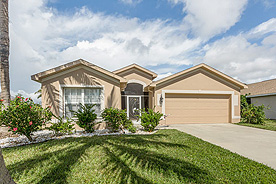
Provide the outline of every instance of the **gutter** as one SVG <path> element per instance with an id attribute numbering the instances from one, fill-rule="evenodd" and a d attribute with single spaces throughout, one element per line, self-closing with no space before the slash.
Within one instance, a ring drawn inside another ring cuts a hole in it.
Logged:
<path id="1" fill-rule="evenodd" d="M 272 96 L 276 95 L 276 93 L 270 93 L 268 94 L 264 94 L 254 95 L 250 95 L 245 98 L 252 98 L 259 97 Z"/>

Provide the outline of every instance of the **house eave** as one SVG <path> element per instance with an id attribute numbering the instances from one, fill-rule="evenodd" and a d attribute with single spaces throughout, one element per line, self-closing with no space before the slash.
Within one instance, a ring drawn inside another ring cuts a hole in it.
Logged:
<path id="1" fill-rule="evenodd" d="M 80 59 L 75 61 L 56 67 L 42 72 L 32 75 L 31 78 L 33 80 L 41 83 L 44 80 L 50 76 L 54 75 L 58 73 L 62 73 L 63 72 L 79 66 L 84 66 L 102 73 L 108 76 L 120 81 L 120 83 L 126 83 L 127 81 L 126 79 L 115 74 L 111 72 L 86 61 L 82 59 Z"/>
<path id="2" fill-rule="evenodd" d="M 252 98 L 261 97 L 272 96 L 276 96 L 276 93 L 267 93 L 269 94 L 264 94 L 250 95 L 246 96 L 246 98 Z"/>
<path id="3" fill-rule="evenodd" d="M 163 83 L 174 79 L 182 75 L 184 75 L 188 73 L 196 70 L 201 68 L 214 74 L 235 85 L 236 87 L 237 85 L 240 89 L 244 89 L 249 87 L 245 84 L 244 84 L 221 72 L 203 63 L 198 65 L 197 65 L 193 67 L 182 71 L 164 78 L 157 81 L 155 81 L 155 85 L 158 85 Z"/>

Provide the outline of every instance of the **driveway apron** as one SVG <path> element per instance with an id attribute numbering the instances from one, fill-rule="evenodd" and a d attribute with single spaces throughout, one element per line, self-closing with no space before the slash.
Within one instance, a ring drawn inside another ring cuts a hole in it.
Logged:
<path id="1" fill-rule="evenodd" d="M 266 165 L 276 169 L 276 131 L 272 131 L 255 128 L 248 127 L 236 125 L 228 123 L 222 124 L 180 124 L 170 125 L 170 127 L 174 128 L 197 137 L 201 139 L 229 150 L 233 152 Z"/>

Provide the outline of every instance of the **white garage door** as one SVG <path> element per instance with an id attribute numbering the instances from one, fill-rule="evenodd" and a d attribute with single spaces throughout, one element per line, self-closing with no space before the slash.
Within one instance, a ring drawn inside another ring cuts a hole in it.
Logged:
<path id="1" fill-rule="evenodd" d="M 165 99 L 165 114 L 169 116 L 166 119 L 166 124 L 190 123 L 228 123 L 230 119 L 230 95 L 210 95 L 176 94 L 166 94 Z"/>

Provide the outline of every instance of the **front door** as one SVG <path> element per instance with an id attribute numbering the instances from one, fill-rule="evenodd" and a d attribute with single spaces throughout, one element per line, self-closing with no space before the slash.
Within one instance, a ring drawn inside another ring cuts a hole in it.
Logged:
<path id="1" fill-rule="evenodd" d="M 138 115 L 140 114 L 139 110 L 141 109 L 141 96 L 128 96 L 127 99 L 127 110 L 128 116 L 131 120 L 135 120 L 138 119 L 137 116 Z"/>

